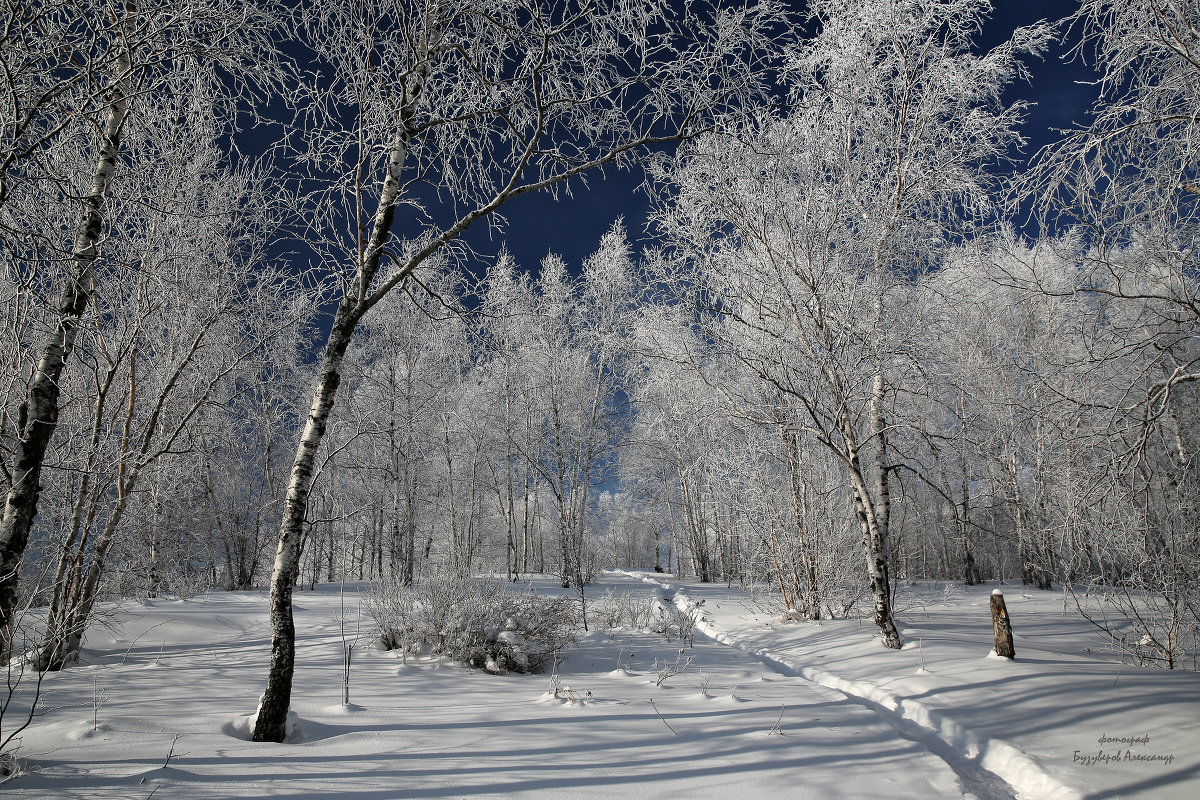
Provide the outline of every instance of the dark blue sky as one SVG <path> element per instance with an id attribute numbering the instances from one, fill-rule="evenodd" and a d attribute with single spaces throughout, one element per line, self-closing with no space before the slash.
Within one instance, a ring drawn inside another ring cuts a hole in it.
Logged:
<path id="1" fill-rule="evenodd" d="M 548 252 L 563 255 L 572 271 L 577 271 L 583 259 L 595 249 L 600 237 L 618 216 L 623 216 L 632 239 L 642 238 L 650 201 L 638 188 L 643 176 L 610 168 L 604 177 L 592 175 L 587 188 L 577 183 L 572 185 L 573 197 L 560 196 L 557 202 L 545 193 L 516 198 L 504 207 L 510 225 L 503 233 L 489 232 L 486 226 L 479 227 L 467 237 L 481 255 L 495 254 L 503 240 L 521 267 L 533 271 Z M 1029 140 L 1026 157 L 1055 138 L 1052 130 L 1085 122 L 1086 112 L 1097 92 L 1096 86 L 1080 84 L 1093 78 L 1089 68 L 1064 61 L 1072 42 L 1068 40 L 1052 47 L 1043 60 L 1029 62 L 1034 76 L 1030 84 L 1016 84 L 1007 92 L 1010 101 L 1022 97 L 1038 104 L 1030 112 L 1023 131 Z M 983 51 L 1009 38 L 1015 28 L 1042 20 L 1059 20 L 1078 8 L 1074 0 L 993 0 L 995 8 L 978 41 Z M 797 7 L 804 0 L 792 0 Z"/>

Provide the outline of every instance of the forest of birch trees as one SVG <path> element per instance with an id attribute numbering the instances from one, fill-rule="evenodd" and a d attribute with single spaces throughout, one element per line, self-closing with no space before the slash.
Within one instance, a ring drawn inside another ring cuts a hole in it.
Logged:
<path id="1" fill-rule="evenodd" d="M 637 1 L 315 0 L 295 7 L 270 0 L 7 0 L 0 10 L 0 484 L 0 622 L 5 656 L 24 651 L 42 671 L 70 665 L 104 601 L 272 586 L 275 666 L 289 670 L 290 594 L 320 582 L 383 581 L 404 585 L 439 576 L 552 574 L 580 588 L 600 569 L 631 566 L 738 584 L 793 621 L 864 616 L 895 649 L 905 585 L 913 581 L 1009 582 L 1054 592 L 1146 664 L 1195 669 L 1200 628 L 1200 481 L 1194 478 L 1200 309 L 1195 251 L 1200 193 L 1200 9 L 1184 0 L 1084 0 L 1073 17 L 1018 30 L 987 51 L 977 44 L 988 0 Z M 569 193 L 607 168 L 645 173 L 650 219 L 612 217 L 583 262 L 520 263 L 500 241 L 539 233 L 505 228 L 504 205 L 529 192 Z M 1023 147 L 1029 68 L 1060 42 L 1098 73 L 1092 112 L 1037 153 Z M 483 228 L 492 250 L 466 244 L 466 232 Z"/>

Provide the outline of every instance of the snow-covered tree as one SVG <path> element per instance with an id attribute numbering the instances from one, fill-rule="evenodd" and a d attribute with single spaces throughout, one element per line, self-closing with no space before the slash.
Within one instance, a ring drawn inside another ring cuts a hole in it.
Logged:
<path id="1" fill-rule="evenodd" d="M 773 389 L 775 407 L 758 414 L 750 396 L 729 397 L 745 416 L 778 421 L 785 436 L 802 432 L 837 457 L 851 486 L 863 536 L 876 621 L 889 647 L 900 648 L 900 636 L 892 620 L 889 560 L 895 399 L 913 362 L 904 331 L 914 323 L 905 313 L 912 278 L 934 264 L 938 250 L 972 232 L 972 224 L 992 207 L 990 163 L 1019 141 L 1015 129 L 1023 106 L 1002 103 L 1003 87 L 1025 73 L 1018 57 L 1042 46 L 1044 29 L 1019 30 L 1010 41 L 981 56 L 972 51 L 972 38 L 989 9 L 979 1 L 833 0 L 811 4 L 810 13 L 821 32 L 797 46 L 789 64 L 796 109 L 784 119 L 762 117 L 732 136 L 712 136 L 685 150 L 670 176 L 679 187 L 662 217 L 667 233 L 682 244 L 699 288 L 708 334 L 729 359 Z M 693 285 L 690 277 L 676 281 L 685 290 Z"/>
<path id="2" fill-rule="evenodd" d="M 54 548 L 57 552 L 47 637 L 40 664 L 56 669 L 76 655 L 106 568 L 108 553 L 123 532 L 125 516 L 137 496 L 143 476 L 163 473 L 167 461 L 198 451 L 205 406 L 229 388 L 239 372 L 281 336 L 295 337 L 307 312 L 305 294 L 299 282 L 273 268 L 256 233 L 276 225 L 287 211 L 264 193 L 257 170 L 229 170 L 216 146 L 220 128 L 210 124 L 204 95 L 175 97 L 179 105 L 156 121 L 128 120 L 123 133 L 133 169 L 113 179 L 114 210 L 110 215 L 105 255 L 95 263 L 85 327 L 77 332 L 80 367 L 60 382 L 73 400 L 62 421 L 78 435 L 55 466 L 73 473 L 70 521 Z"/>
<path id="3" fill-rule="evenodd" d="M 438 0 L 405 0 L 401 2 L 325 2 L 304 7 L 299 35 L 329 79 L 309 82 L 294 100 L 300 107 L 304 162 L 326 186 L 314 208 L 313 233 L 341 290 L 289 484 L 272 582 L 272 661 L 254 735 L 255 741 L 282 741 L 295 664 L 294 631 L 290 607 L 306 508 L 318 451 L 334 403 L 351 337 L 366 313 L 433 255 L 448 255 L 459 236 L 521 194 L 553 188 L 604 165 L 626 163 L 650 145 L 688 138 L 714 126 L 717 116 L 751 103 L 762 93 L 780 19 L 778 5 L 768 2 L 736 6 L 614 0 L 563 3 Z"/>
<path id="4" fill-rule="evenodd" d="M 202 97 L 209 122 L 228 134 L 249 85 L 268 86 L 278 77 L 269 30 L 273 27 L 262 7 L 247 0 L 142 0 L 84 0 L 77 2 L 46 0 L 7 6 L 3 55 L 4 79 L 0 97 L 5 113 L 0 129 L 0 226 L 3 231 L 3 256 L 19 287 L 61 298 L 40 308 L 33 340 L 25 343 L 26 355 L 14 367 L 23 385 L 9 397 L 0 425 L 6 495 L 0 530 L 0 630 L 4 629 L 16 598 L 18 570 L 36 516 L 45 458 L 57 424 L 63 375 L 97 284 L 97 260 L 105 256 L 106 226 L 114 212 L 113 183 L 129 153 L 122 141 L 127 129 L 141 119 L 155 125 L 178 107 L 158 99 Z M 47 209 L 60 203 L 69 196 L 69 224 L 56 229 L 46 226 Z"/>

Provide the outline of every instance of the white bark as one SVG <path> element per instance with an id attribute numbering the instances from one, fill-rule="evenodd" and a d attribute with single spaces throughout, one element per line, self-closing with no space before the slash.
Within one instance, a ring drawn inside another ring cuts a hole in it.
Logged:
<path id="1" fill-rule="evenodd" d="M 674 61 L 639 60 L 638 50 L 656 46 L 634 35 L 626 53 L 589 52 L 646 7 L 614 0 L 552 9 L 536 3 L 520 10 L 502 2 L 482 8 L 450 2 L 403 2 L 388 19 L 394 38 L 374 38 L 378 53 L 358 42 L 337 44 L 360 20 L 331 4 L 313 26 L 326 39 L 317 49 L 350 59 L 340 76 L 360 103 L 352 112 L 360 123 L 348 145 L 359 152 L 354 173 L 337 181 L 358 211 L 343 294 L 321 364 L 321 374 L 294 464 L 280 532 L 271 592 L 272 664 L 254 735 L 255 741 L 282 741 L 294 663 L 294 627 L 291 617 L 291 592 L 314 461 L 336 397 L 343 359 L 356 326 L 369 309 L 473 224 L 488 217 L 514 196 L 551 187 L 657 142 L 688 138 L 713 121 L 712 113 L 761 89 L 756 61 L 768 43 L 766 23 L 772 15 L 751 12 L 716 31 L 695 20 Z M 407 167 L 420 179 L 435 178 L 451 200 L 445 224 L 435 225 L 410 245 L 393 244 L 392 227 Z M 362 222 L 365 172 L 374 161 L 367 149 L 383 123 L 392 126 L 385 170 L 368 235 Z M 639 107 L 622 108 L 637 85 L 649 92 Z M 410 158 L 409 144 L 419 138 L 425 146 Z M 387 59 L 386 76 L 372 59 Z M 395 268 L 381 277 L 380 269 L 394 260 Z M 352 13 L 375 13 L 368 3 Z M 715 76 L 722 85 L 714 93 L 709 86 Z M 651 15 L 669 13 L 665 6 L 651 9 Z"/>
<path id="2" fill-rule="evenodd" d="M 75 238 L 67 280 L 58 309 L 56 325 L 42 345 L 36 370 L 27 390 L 25 424 L 19 435 L 12 471 L 13 483 L 6 496 L 0 527 L 0 657 L 7 658 L 9 642 L 8 633 L 15 607 L 19 568 L 37 510 L 43 461 L 58 422 L 60 385 L 64 368 L 74 346 L 81 318 L 86 310 L 93 280 L 93 267 L 104 227 L 106 199 L 118 165 L 122 130 L 129 112 L 129 73 L 132 55 L 123 48 L 114 66 L 114 79 L 109 109 L 100 141 L 92 185 L 84 204 L 84 217 Z"/>

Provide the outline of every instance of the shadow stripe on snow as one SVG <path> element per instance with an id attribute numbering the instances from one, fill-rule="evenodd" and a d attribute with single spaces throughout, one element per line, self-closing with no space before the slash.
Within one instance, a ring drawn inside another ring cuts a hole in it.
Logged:
<path id="1" fill-rule="evenodd" d="M 900 697 L 872 683 L 844 678 L 811 666 L 801 666 L 766 648 L 756 648 L 720 629 L 699 614 L 696 629 L 717 642 L 734 648 L 766 663 L 782 674 L 801 678 L 836 691 L 873 710 L 902 737 L 923 744 L 931 753 L 940 758 L 958 775 L 964 789 L 986 800 L 998 800 L 1012 795 L 981 771 L 995 775 L 1020 796 L 1042 800 L 1082 800 L 1083 794 L 1046 772 L 1033 758 L 1006 741 L 983 737 L 964 727 L 941 712 L 915 700 Z M 671 592 L 676 605 L 684 610 L 698 607 L 679 586 L 636 572 L 616 570 L 622 574 Z"/>

